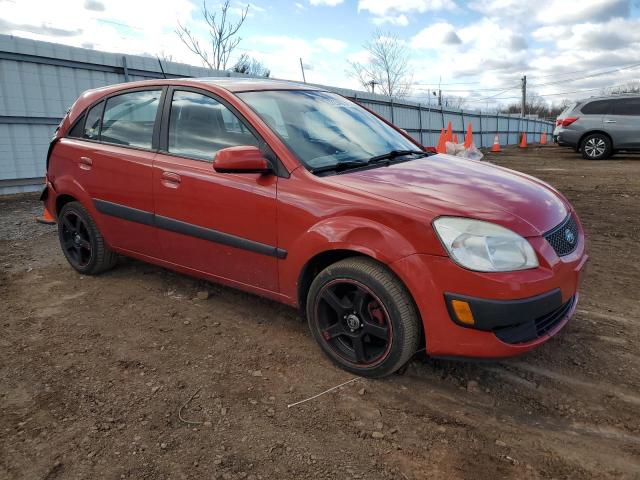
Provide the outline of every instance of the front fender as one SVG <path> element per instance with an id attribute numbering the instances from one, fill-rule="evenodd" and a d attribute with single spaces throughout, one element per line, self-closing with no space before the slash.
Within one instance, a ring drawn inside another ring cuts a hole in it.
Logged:
<path id="1" fill-rule="evenodd" d="M 300 274 L 306 264 L 316 256 L 322 253 L 334 250 L 348 250 L 369 256 L 385 264 L 389 264 L 401 258 L 415 253 L 415 248 L 410 241 L 399 232 L 392 229 L 385 225 L 375 221 L 353 216 L 339 216 L 324 219 L 311 227 L 292 243 L 286 258 L 280 262 L 280 284 L 281 292 L 293 302 L 297 301 L 297 285 Z"/>

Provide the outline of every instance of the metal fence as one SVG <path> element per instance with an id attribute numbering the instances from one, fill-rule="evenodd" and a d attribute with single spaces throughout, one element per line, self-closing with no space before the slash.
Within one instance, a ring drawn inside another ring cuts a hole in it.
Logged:
<path id="1" fill-rule="evenodd" d="M 102 52 L 4 35 L 0 35 L 0 194 L 37 190 L 42 183 L 48 142 L 65 112 L 83 91 L 111 84 L 147 79 L 215 76 L 245 76 L 225 71 L 216 71 L 173 62 L 162 62 L 162 69 L 156 58 Z M 554 124 L 537 119 L 449 109 L 402 100 L 392 100 L 381 95 L 332 87 L 322 87 L 351 98 L 386 118 L 409 133 L 423 145 L 434 145 L 442 128 L 451 122 L 454 132 L 462 135 L 468 123 L 473 124 L 474 140 L 477 146 L 490 146 L 498 133 L 502 145 L 518 143 L 519 132 L 527 132 L 530 141 L 538 141 L 541 131 L 551 132 Z"/>

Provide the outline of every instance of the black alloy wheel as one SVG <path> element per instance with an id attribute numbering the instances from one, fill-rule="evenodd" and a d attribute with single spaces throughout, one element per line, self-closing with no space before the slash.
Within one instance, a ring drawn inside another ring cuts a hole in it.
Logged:
<path id="1" fill-rule="evenodd" d="M 66 256 L 75 268 L 79 269 L 86 268 L 92 257 L 92 247 L 89 232 L 86 224 L 78 213 L 72 210 L 68 210 L 58 219 L 61 223 L 61 231 L 62 247 Z"/>
<path id="2" fill-rule="evenodd" d="M 89 275 L 98 274 L 111 268 L 117 264 L 118 255 L 109 249 L 93 218 L 84 206 L 75 200 L 64 205 L 58 213 L 58 234 L 61 247 L 66 258 L 72 267 L 80 273 Z"/>
<path id="3" fill-rule="evenodd" d="M 370 289 L 359 282 L 349 279 L 336 279 L 324 285 L 319 294 L 320 300 L 317 306 L 317 312 L 319 324 L 323 338 L 337 354 L 345 360 L 354 364 L 371 365 L 379 362 L 387 353 L 391 344 L 393 329 L 388 319 L 388 315 L 380 301 Z"/>
<path id="4" fill-rule="evenodd" d="M 362 376 L 376 378 L 386 376 L 400 369 L 417 350 L 422 334 L 421 323 L 413 300 L 401 281 L 384 265 L 368 257 L 352 257 L 335 263 L 322 270 L 314 279 L 307 294 L 306 313 L 311 333 L 327 356 L 343 369 Z"/>

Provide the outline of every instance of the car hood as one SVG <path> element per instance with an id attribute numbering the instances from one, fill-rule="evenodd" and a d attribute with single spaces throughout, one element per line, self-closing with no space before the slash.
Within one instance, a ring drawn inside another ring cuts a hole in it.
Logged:
<path id="1" fill-rule="evenodd" d="M 411 161 L 366 170 L 350 172 L 330 177 L 332 181 L 345 187 L 364 191 L 426 210 L 430 215 L 429 220 L 442 215 L 464 216 L 498 223 L 524 236 L 538 236 L 550 230 L 565 219 L 571 206 L 560 194 L 547 184 L 533 177 L 484 162 L 467 160 L 448 155 L 439 154 Z"/>

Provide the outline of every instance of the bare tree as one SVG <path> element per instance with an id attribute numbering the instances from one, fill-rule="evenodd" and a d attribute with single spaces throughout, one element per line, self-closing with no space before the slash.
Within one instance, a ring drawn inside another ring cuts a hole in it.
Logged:
<path id="1" fill-rule="evenodd" d="M 462 109 L 466 105 L 467 99 L 461 96 L 447 95 L 442 95 L 442 105 L 446 107 L 450 107 L 456 109 Z"/>
<path id="2" fill-rule="evenodd" d="M 534 92 L 530 92 L 527 97 L 526 108 L 526 113 L 537 115 L 542 118 L 554 119 L 569 105 L 570 101 L 567 98 L 555 104 L 548 104 L 543 97 Z M 502 108 L 499 112 L 504 113 L 521 113 L 521 103 L 514 103 Z"/>
<path id="3" fill-rule="evenodd" d="M 409 64 L 409 55 L 405 43 L 394 34 L 377 30 L 369 41 L 362 46 L 369 56 L 366 62 L 349 62 L 351 67 L 350 74 L 359 81 L 364 88 L 375 92 L 375 87 L 379 86 L 382 94 L 395 97 L 404 97 L 409 94 L 412 81 L 412 74 Z"/>
<path id="4" fill-rule="evenodd" d="M 239 58 L 231 70 L 235 72 L 240 73 L 256 76 L 264 77 L 266 78 L 270 76 L 270 70 L 261 62 L 245 53 L 243 53 Z"/>
<path id="5" fill-rule="evenodd" d="M 230 55 L 242 40 L 238 33 L 248 14 L 249 5 L 240 11 L 240 16 L 238 21 L 234 23 L 228 18 L 230 7 L 230 0 L 225 0 L 220 6 L 220 11 L 211 11 L 204 0 L 200 11 L 209 28 L 211 51 L 202 46 L 193 31 L 179 23 L 176 33 L 189 50 L 200 57 L 204 64 L 213 70 L 226 70 Z"/>
<path id="6" fill-rule="evenodd" d="M 162 50 L 155 56 L 158 58 L 163 62 L 173 62 L 173 55 L 171 54 L 166 53 L 164 50 Z"/>
<path id="7" fill-rule="evenodd" d="M 640 93 L 640 82 L 636 81 L 632 81 L 622 86 L 615 87 L 611 87 L 605 90 L 605 94 L 613 94 L 636 93 Z"/>

